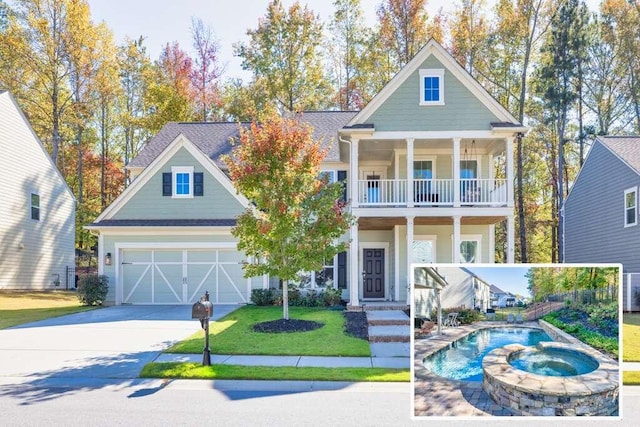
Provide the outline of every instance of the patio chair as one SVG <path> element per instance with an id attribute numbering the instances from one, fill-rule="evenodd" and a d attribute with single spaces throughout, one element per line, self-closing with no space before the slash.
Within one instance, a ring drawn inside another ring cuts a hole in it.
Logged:
<path id="1" fill-rule="evenodd" d="M 517 313 L 515 317 L 515 323 L 523 324 L 523 317 L 521 313 Z"/>
<path id="2" fill-rule="evenodd" d="M 459 322 L 457 319 L 458 314 L 457 312 L 455 313 L 449 313 L 446 319 L 444 320 L 443 325 L 446 326 L 455 327 L 459 326 Z"/>
<path id="3" fill-rule="evenodd" d="M 492 320 L 496 321 L 496 314 L 494 309 L 487 309 L 486 312 L 486 319 L 487 321 Z"/>
<path id="4" fill-rule="evenodd" d="M 507 323 L 514 323 L 515 321 L 514 315 L 511 313 L 510 312 L 507 316 Z"/>

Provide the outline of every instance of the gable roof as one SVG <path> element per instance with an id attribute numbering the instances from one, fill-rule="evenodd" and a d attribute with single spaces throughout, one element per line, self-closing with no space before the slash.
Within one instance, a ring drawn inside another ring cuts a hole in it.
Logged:
<path id="1" fill-rule="evenodd" d="M 126 167 L 131 168 L 144 168 L 148 166 L 176 139 L 178 135 L 182 134 L 221 169 L 226 169 L 226 165 L 220 160 L 222 156 L 230 153 L 232 148 L 230 140 L 239 138 L 239 127 L 246 128 L 250 125 L 246 122 L 239 123 L 233 122 L 169 122 L 146 144 L 140 152 Z M 301 121 L 312 126 L 314 130 L 314 138 L 321 141 L 329 150 L 325 161 L 340 161 L 339 148 L 336 139 L 339 131 L 357 112 L 333 111 L 314 111 L 301 113 Z"/>
<path id="2" fill-rule="evenodd" d="M 124 223 L 107 222 L 131 199 L 181 148 L 185 148 L 240 204 L 246 208 L 250 207 L 249 201 L 242 195 L 237 193 L 230 180 L 218 166 L 187 138 L 184 134 L 179 133 L 164 149 L 144 170 L 133 182 L 130 186 L 125 189 L 116 200 L 107 207 L 96 219 L 93 224 L 85 228 L 90 229 L 99 226 L 107 225 L 105 226 L 123 225 Z M 157 224 L 144 224 L 147 225 L 159 225 Z M 202 224 L 189 224 L 192 225 L 204 225 Z"/>
<path id="3" fill-rule="evenodd" d="M 601 136 L 596 138 L 607 148 L 627 164 L 631 168 L 640 175 L 640 136 Z"/>
<path id="4" fill-rule="evenodd" d="M 34 141 L 40 148 L 46 161 L 51 165 L 51 169 L 59 178 L 66 191 L 75 203 L 76 199 L 74 194 L 62 174 L 37 135 L 34 130 L 29 121 L 15 99 L 8 90 L 0 90 L 0 97 L 7 97 L 10 103 L 12 103 L 15 111 L 21 118 L 31 135 Z M 1 119 L 0 123 L 2 123 Z"/>
<path id="5" fill-rule="evenodd" d="M 490 287 L 490 292 L 495 293 L 499 293 L 504 294 L 505 292 L 495 285 L 491 284 Z"/>
<path id="6" fill-rule="evenodd" d="M 468 89 L 500 120 L 491 123 L 491 127 L 512 128 L 524 128 L 513 115 L 506 110 L 496 99 L 492 97 L 482 85 L 474 78 L 434 39 L 430 39 L 428 43 L 406 64 L 360 112 L 349 122 L 348 127 L 355 127 L 367 122 L 376 110 L 424 63 L 427 58 L 433 55 L 438 60 Z"/>

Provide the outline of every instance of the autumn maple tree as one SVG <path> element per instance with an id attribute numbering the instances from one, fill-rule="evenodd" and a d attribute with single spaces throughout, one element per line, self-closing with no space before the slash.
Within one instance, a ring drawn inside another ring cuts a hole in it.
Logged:
<path id="1" fill-rule="evenodd" d="M 253 122 L 249 128 L 241 129 L 240 138 L 231 155 L 225 158 L 235 189 L 252 201 L 252 207 L 239 216 L 231 234 L 239 239 L 238 249 L 243 251 L 254 261 L 244 265 L 245 277 L 251 277 L 266 274 L 280 278 L 283 282 L 283 318 L 288 321 L 288 284 L 302 272 L 320 270 L 327 259 L 346 249 L 346 242 L 339 243 L 338 239 L 346 233 L 352 221 L 351 215 L 344 210 L 346 204 L 341 198 L 343 189 L 341 183 L 330 183 L 320 173 L 320 165 L 326 154 L 326 150 L 319 141 L 314 139 L 312 128 L 301 122 L 299 118 L 284 118 L 274 115 L 260 123 Z"/>

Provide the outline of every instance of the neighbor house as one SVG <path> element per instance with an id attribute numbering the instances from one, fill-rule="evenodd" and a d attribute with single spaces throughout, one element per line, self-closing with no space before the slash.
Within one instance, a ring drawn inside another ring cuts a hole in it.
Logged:
<path id="1" fill-rule="evenodd" d="M 3 184 L 3 194 L 0 200 L 0 289 L 46 289 L 74 285 L 75 247 L 75 199 L 73 194 L 13 97 L 6 91 L 0 91 L 0 180 Z"/>
<path id="2" fill-rule="evenodd" d="M 640 296 L 640 233 L 638 200 L 638 192 L 640 188 L 640 136 L 600 136 L 595 141 L 570 191 L 563 208 L 564 222 L 564 262 L 583 263 L 623 263 L 623 311 L 640 311 L 640 305 L 637 300 Z"/>
<path id="3" fill-rule="evenodd" d="M 408 272 L 412 263 L 494 262 L 496 224 L 506 222 L 508 232 L 506 242 L 507 260 L 513 263 L 514 243 L 513 180 L 514 163 L 513 150 L 516 135 L 527 130 L 510 114 L 436 42 L 431 40 L 360 112 L 306 112 L 301 117 L 330 150 L 321 169 L 331 180 L 346 181 L 346 197 L 357 222 L 343 239 L 349 242 L 348 250 L 327 261 L 322 271 L 307 273 L 303 280 L 311 286 L 333 286 L 343 290 L 343 297 L 356 308 L 369 301 L 409 302 Z M 113 285 L 108 298 L 117 303 L 192 302 L 204 289 L 215 290 L 214 302 L 247 303 L 252 289 L 274 285 L 273 278 L 242 279 L 241 262 L 246 261 L 230 231 L 237 215 L 249 206 L 245 198 L 234 191 L 219 157 L 231 150 L 230 138 L 237 137 L 237 123 L 168 123 L 127 167 L 135 179 L 125 192 L 88 227 L 99 233 L 100 271 L 108 275 Z"/>
<path id="4" fill-rule="evenodd" d="M 482 279 L 466 268 L 450 266 L 434 266 L 433 269 L 445 284 L 441 286 L 430 286 L 431 280 L 424 281 L 416 280 L 414 292 L 414 316 L 418 317 L 435 318 L 434 313 L 438 304 L 438 293 L 440 293 L 440 304 L 443 309 L 456 308 L 474 309 L 484 313 L 490 306 L 490 285 Z"/>

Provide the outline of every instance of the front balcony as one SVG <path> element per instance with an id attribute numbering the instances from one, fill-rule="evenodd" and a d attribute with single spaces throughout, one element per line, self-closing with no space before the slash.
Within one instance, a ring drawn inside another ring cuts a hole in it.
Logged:
<path id="1" fill-rule="evenodd" d="M 413 191 L 410 192 L 409 184 L 407 179 L 376 179 L 374 180 L 358 180 L 358 206 L 363 207 L 432 207 L 445 206 L 452 207 L 467 206 L 500 207 L 507 206 L 507 179 L 413 179 Z"/>

